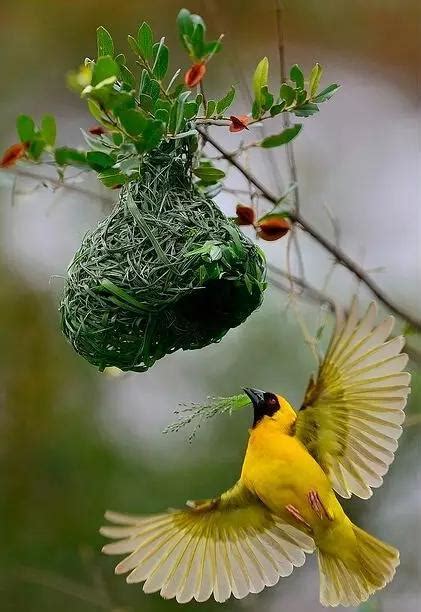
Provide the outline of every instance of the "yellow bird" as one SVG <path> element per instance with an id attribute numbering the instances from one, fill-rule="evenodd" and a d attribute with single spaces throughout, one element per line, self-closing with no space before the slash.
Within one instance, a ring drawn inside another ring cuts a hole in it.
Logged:
<path id="1" fill-rule="evenodd" d="M 324 360 L 308 387 L 302 407 L 297 414 L 283 396 L 254 389 L 244 389 L 254 407 L 254 417 L 240 478 L 232 488 L 214 499 L 187 503 L 187 509 L 149 516 L 131 516 L 108 512 L 105 517 L 115 525 L 101 528 L 102 535 L 118 540 L 103 547 L 105 554 L 130 554 L 116 566 L 116 573 L 128 573 L 127 583 L 144 582 L 143 589 L 146 593 L 159 591 L 164 598 L 175 598 L 180 603 L 206 600 L 213 596 L 218 603 L 231 597 L 241 598 L 275 584 L 281 576 L 288 576 L 295 566 L 303 565 L 306 553 L 317 551 L 320 574 L 320 601 L 326 606 L 356 606 L 390 581 L 400 560 L 398 551 L 355 526 L 346 515 L 335 494 L 348 498 L 353 494 L 365 500 L 371 496 L 373 487 L 379 487 L 394 457 L 404 415 L 403 411 L 409 391 L 410 375 L 403 371 L 408 357 L 401 353 L 405 339 L 398 337 L 388 340 L 393 327 L 393 316 L 376 325 L 376 305 L 372 303 L 360 321 L 354 301 L 347 321 L 339 321 Z"/>

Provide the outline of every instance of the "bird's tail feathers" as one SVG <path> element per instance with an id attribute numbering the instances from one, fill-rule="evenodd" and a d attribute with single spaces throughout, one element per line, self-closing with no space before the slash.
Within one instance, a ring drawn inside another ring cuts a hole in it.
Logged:
<path id="1" fill-rule="evenodd" d="M 367 600 L 370 595 L 383 587 L 392 580 L 399 562 L 399 553 L 396 549 L 377 539 L 358 527 L 352 525 L 353 530 L 356 537 L 357 547 L 356 555 L 351 561 L 342 559 L 338 556 L 318 550 L 318 556 L 320 575 L 320 602 L 326 606 L 355 606 Z"/>

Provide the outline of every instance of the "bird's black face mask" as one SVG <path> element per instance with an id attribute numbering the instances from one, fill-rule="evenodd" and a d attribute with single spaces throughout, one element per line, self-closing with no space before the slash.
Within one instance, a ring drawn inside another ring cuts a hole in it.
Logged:
<path id="1" fill-rule="evenodd" d="M 270 417 L 274 415 L 280 407 L 278 399 L 276 395 L 270 392 L 265 392 L 257 389 L 249 388 L 243 388 L 244 392 L 248 395 L 253 405 L 254 413 L 253 426 L 254 428 L 265 415 Z"/>

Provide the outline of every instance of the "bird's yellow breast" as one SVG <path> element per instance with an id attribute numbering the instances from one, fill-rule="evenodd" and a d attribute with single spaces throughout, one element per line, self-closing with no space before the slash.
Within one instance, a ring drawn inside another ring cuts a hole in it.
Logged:
<path id="1" fill-rule="evenodd" d="M 321 527 L 319 518 L 312 509 L 307 498 L 310 492 L 316 490 L 326 508 L 338 519 L 342 517 L 343 512 L 333 492 L 328 478 L 321 468 L 304 447 L 295 437 L 283 432 L 276 420 L 266 417 L 251 432 L 242 470 L 241 478 L 247 487 L 259 496 L 259 497 L 271 511 L 281 515 L 285 515 L 285 507 L 291 504 L 298 509 L 305 520 L 313 527 L 317 529 Z"/>

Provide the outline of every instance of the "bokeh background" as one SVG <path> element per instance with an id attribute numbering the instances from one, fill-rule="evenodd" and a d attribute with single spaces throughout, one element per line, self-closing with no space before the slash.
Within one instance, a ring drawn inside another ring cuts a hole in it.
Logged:
<path id="1" fill-rule="evenodd" d="M 98 530 L 105 508 L 138 513 L 155 511 L 185 503 L 185 499 L 212 496 L 232 484 L 239 471 L 251 415 L 244 413 L 213 419 L 188 443 L 188 431 L 162 435 L 180 402 L 201 401 L 208 395 L 236 394 L 244 384 L 280 391 L 298 405 L 315 364 L 288 296 L 272 286 L 262 307 L 241 327 L 230 332 L 221 343 L 193 353 L 179 353 L 161 360 L 148 373 L 112 377 L 98 372 L 73 353 L 60 334 L 57 307 L 64 272 L 84 233 L 106 213 L 108 194 L 88 178 L 75 185 L 93 192 L 91 198 L 63 190 L 55 192 L 35 182 L 3 172 L 0 176 L 0 605 L 2 612 L 91 611 L 170 612 L 179 606 L 151 595 L 113 575 L 114 559 L 101 557 Z M 303 214 L 331 239 L 337 225 L 341 247 L 365 267 L 394 300 L 419 317 L 421 310 L 420 93 L 420 54 L 421 8 L 418 0 L 292 0 L 284 2 L 287 64 L 299 63 L 308 71 L 316 60 L 325 67 L 325 83 L 340 82 L 344 87 L 306 126 L 295 145 Z M 123 51 L 127 49 L 126 38 L 145 18 L 159 35 L 166 34 L 174 67 L 187 65 L 174 30 L 175 15 L 184 4 L 174 0 L 72 0 L 1 0 L 0 7 L 0 150 L 15 142 L 14 121 L 19 112 L 39 117 L 47 111 L 58 116 L 61 144 L 82 145 L 79 129 L 93 123 L 80 100 L 65 88 L 64 73 L 95 53 L 95 27 L 103 23 Z M 362 607 L 365 611 L 412 612 L 420 603 L 420 428 L 421 403 L 420 364 L 410 361 L 415 383 L 408 410 L 410 414 L 396 459 L 382 487 L 368 503 L 352 499 L 344 504 L 354 520 L 400 548 L 403 561 L 393 584 Z M 248 85 L 258 58 L 269 55 L 274 83 L 279 82 L 274 3 L 245 0 L 190 0 L 186 7 L 203 15 L 213 36 L 225 32 L 224 52 L 212 62 L 205 86 L 216 95 L 224 93 L 233 82 L 240 92 L 236 112 L 249 110 Z M 224 609 L 319 611 L 316 559 L 309 559 L 306 565 L 273 588 L 239 602 L 229 600 Z M 332 261 L 307 236 L 299 236 L 307 281 L 346 307 L 356 291 L 364 305 L 370 297 L 347 272 L 336 266 L 325 287 Z M 247 161 L 254 172 L 279 194 L 288 184 L 283 151 L 273 156 L 254 155 Z M 318 304 L 297 301 L 300 315 L 313 335 L 324 317 Z M 286 270 L 285 242 L 263 244 L 273 265 Z M 215 134 L 228 148 L 235 148 L 240 140 L 223 129 Z M 232 213 L 237 199 L 225 194 L 217 198 L 224 210 Z M 242 188 L 240 176 L 230 173 L 230 186 Z M 199 605 L 203 612 L 217 608 L 211 603 Z M 327 339 L 332 321 L 328 318 L 323 344 Z M 412 335 L 409 342 L 417 349 L 417 337 Z"/>

